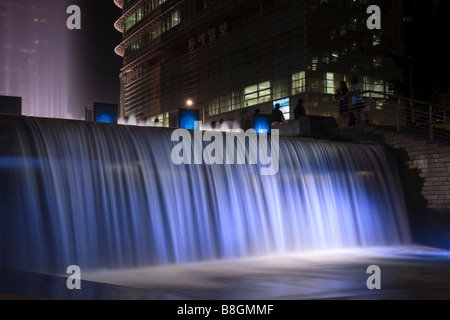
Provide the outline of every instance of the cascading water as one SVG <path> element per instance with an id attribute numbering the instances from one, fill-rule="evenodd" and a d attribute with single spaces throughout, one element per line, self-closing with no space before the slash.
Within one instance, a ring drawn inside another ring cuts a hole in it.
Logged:
<path id="1" fill-rule="evenodd" d="M 65 272 L 67 266 L 75 264 L 86 270 L 111 269 L 190 262 L 296 252 L 305 252 L 363 247 L 400 245 L 409 243 L 409 230 L 398 176 L 385 148 L 379 145 L 367 146 L 314 140 L 280 139 L 280 170 L 276 176 L 261 176 L 258 166 L 242 165 L 174 165 L 171 160 L 171 152 L 176 143 L 171 141 L 172 130 L 131 127 L 72 121 L 0 116 L 0 267 L 38 272 Z"/>

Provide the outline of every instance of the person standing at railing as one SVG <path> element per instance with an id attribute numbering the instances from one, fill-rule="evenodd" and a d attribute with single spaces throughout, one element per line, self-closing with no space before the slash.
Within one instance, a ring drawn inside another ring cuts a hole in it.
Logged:
<path id="1" fill-rule="evenodd" d="M 281 108 L 280 104 L 276 104 L 275 109 L 274 108 L 271 115 L 271 119 L 272 123 L 277 123 L 282 124 L 285 122 L 285 118 L 282 111 L 281 112 Z"/>
<path id="2" fill-rule="evenodd" d="M 349 102 L 347 96 L 349 90 L 345 81 L 341 81 L 340 83 L 340 87 L 336 90 L 336 94 L 335 97 L 340 100 L 339 101 L 340 123 L 341 127 L 348 126 L 350 110 L 350 107 Z"/>
<path id="3" fill-rule="evenodd" d="M 348 96 L 352 96 L 352 110 L 354 114 L 357 126 L 362 124 L 362 110 L 365 106 L 362 97 L 360 93 L 361 92 L 358 79 L 356 77 L 352 77 L 350 81 L 351 86 L 349 89 Z"/>
<path id="4" fill-rule="evenodd" d="M 298 103 L 294 110 L 294 114 L 295 120 L 301 119 L 299 118 L 306 115 L 306 109 L 304 105 L 304 101 L 303 99 L 299 99 Z"/>

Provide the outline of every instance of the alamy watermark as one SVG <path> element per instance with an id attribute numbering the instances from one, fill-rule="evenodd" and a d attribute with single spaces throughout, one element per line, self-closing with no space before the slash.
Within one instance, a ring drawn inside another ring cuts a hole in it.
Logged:
<path id="1" fill-rule="evenodd" d="M 381 8 L 376 5 L 372 5 L 367 8 L 367 14 L 371 14 L 371 15 L 367 21 L 367 28 L 370 30 L 380 30 L 381 28 Z"/>
<path id="2" fill-rule="evenodd" d="M 75 5 L 71 5 L 67 8 L 66 13 L 70 15 L 66 21 L 66 25 L 69 30 L 81 30 L 81 10 L 79 6 Z M 367 28 L 371 30 L 381 30 L 381 10 L 379 6 L 375 5 L 370 5 L 367 9 L 366 13 L 371 15 L 367 21 Z"/>
<path id="3" fill-rule="evenodd" d="M 76 265 L 72 265 L 67 268 L 66 273 L 70 275 L 66 281 L 66 285 L 69 290 L 81 290 L 81 268 Z"/>
<path id="4" fill-rule="evenodd" d="M 373 266 L 369 266 L 366 273 L 371 275 L 368 279 L 366 283 L 368 289 L 371 290 L 381 290 L 381 269 L 380 267 L 376 265 L 371 265 Z"/>
<path id="5" fill-rule="evenodd" d="M 242 130 L 236 130 L 224 133 L 219 131 L 204 131 L 196 130 L 192 133 L 184 129 L 177 129 L 173 133 L 171 138 L 173 142 L 180 142 L 172 149 L 171 156 L 172 163 L 176 165 L 199 165 L 203 164 L 210 165 L 256 165 L 260 164 L 260 174 L 264 176 L 276 175 L 279 171 L 280 152 L 279 139 L 279 130 L 272 130 L 271 138 L 268 137 L 267 132 L 258 135 L 255 130 L 251 129 L 245 132 Z M 201 128 L 201 122 L 196 122 L 196 128 Z M 208 144 L 204 149 L 204 143 Z"/>
<path id="6" fill-rule="evenodd" d="M 67 8 L 66 13 L 70 15 L 66 21 L 66 25 L 69 30 L 80 30 L 81 28 L 81 10 L 79 6 L 75 5 L 71 5 Z"/>

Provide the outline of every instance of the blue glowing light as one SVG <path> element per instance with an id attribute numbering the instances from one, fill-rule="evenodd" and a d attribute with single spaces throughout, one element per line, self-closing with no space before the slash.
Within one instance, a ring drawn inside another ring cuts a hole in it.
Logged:
<path id="1" fill-rule="evenodd" d="M 258 114 L 254 114 L 253 117 L 253 125 L 254 129 L 258 135 L 270 135 L 271 133 L 271 123 L 272 125 L 271 117 L 270 115 Z"/>
<path id="2" fill-rule="evenodd" d="M 179 112 L 179 128 L 189 130 L 193 130 L 197 129 L 195 123 L 199 121 L 200 116 L 199 114 L 199 110 L 184 109 L 180 109 Z"/>
<path id="3" fill-rule="evenodd" d="M 94 106 L 95 120 L 96 122 L 107 123 L 113 123 L 111 124 L 117 123 L 117 105 L 115 104 L 101 104 L 96 103 Z"/>

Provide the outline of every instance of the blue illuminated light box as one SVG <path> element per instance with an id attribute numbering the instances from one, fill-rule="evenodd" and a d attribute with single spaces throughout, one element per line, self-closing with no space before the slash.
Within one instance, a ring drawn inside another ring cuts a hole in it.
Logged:
<path id="1" fill-rule="evenodd" d="M 270 135 L 271 133 L 271 127 L 272 123 L 270 115 L 262 114 L 254 114 L 253 117 L 253 127 L 257 134 L 260 135 Z"/>
<path id="2" fill-rule="evenodd" d="M 179 109 L 179 128 L 181 129 L 194 130 L 199 128 L 196 128 L 195 123 L 196 122 L 200 121 L 200 114 L 199 110 L 191 109 Z"/>
<path id="3" fill-rule="evenodd" d="M 95 103 L 87 107 L 86 108 L 86 121 L 93 121 L 103 123 L 107 123 L 116 124 L 118 120 L 118 104 L 100 103 Z"/>
<path id="4" fill-rule="evenodd" d="M 285 98 L 285 99 L 278 100 L 273 102 L 273 107 L 275 108 L 277 104 L 279 104 L 281 108 L 280 110 L 281 110 L 284 116 L 286 121 L 290 120 L 290 100 L 289 98 Z"/>

